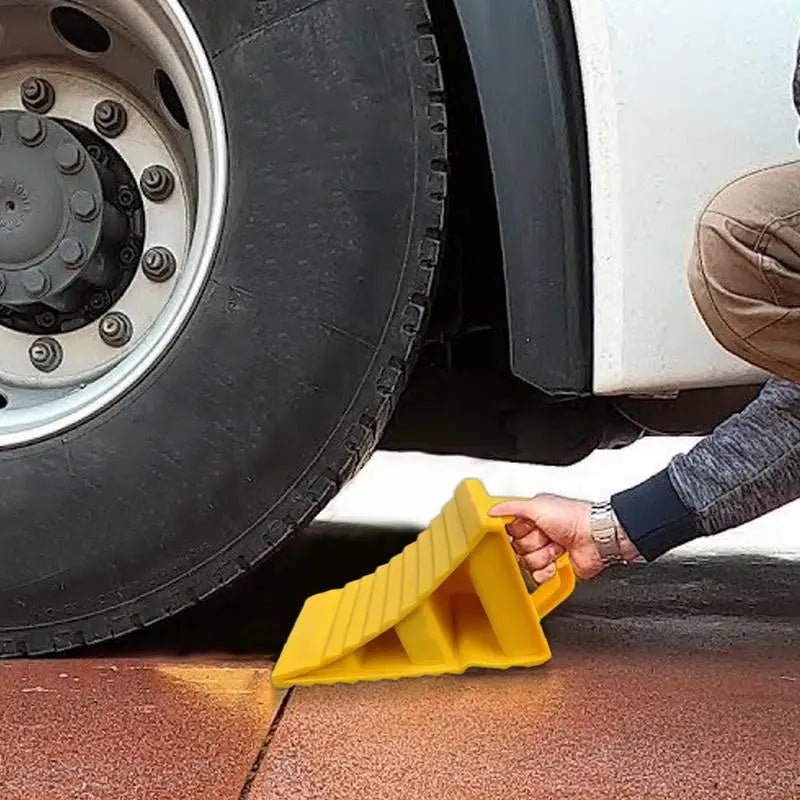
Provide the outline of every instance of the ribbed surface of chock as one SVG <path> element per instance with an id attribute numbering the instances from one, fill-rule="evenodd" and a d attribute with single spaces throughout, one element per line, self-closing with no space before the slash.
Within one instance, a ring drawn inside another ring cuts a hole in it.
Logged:
<path id="1" fill-rule="evenodd" d="M 575 579 L 567 557 L 560 558 L 556 576 L 529 595 L 504 528 L 507 520 L 488 517 L 488 510 L 500 500 L 489 497 L 479 480 L 466 480 L 458 488 L 454 497 L 415 541 L 374 572 L 341 588 L 312 596 L 304 604 L 274 670 L 273 683 L 279 687 L 386 679 L 461 672 L 472 666 L 495 668 L 539 665 L 552 656 L 539 621 L 574 590 Z"/>

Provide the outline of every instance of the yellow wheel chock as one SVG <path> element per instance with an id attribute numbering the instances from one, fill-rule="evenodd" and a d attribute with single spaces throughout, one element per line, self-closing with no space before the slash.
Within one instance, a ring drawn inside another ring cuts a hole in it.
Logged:
<path id="1" fill-rule="evenodd" d="M 500 500 L 490 498 L 479 480 L 465 480 L 432 524 L 399 554 L 372 573 L 341 588 L 307 598 L 271 676 L 275 687 L 377 680 L 461 672 L 470 667 L 503 668 L 539 665 L 549 660 L 552 654 L 539 621 L 572 593 L 576 581 L 567 556 L 559 558 L 556 576 L 529 594 L 505 529 L 506 519 L 488 517 L 488 510 Z"/>

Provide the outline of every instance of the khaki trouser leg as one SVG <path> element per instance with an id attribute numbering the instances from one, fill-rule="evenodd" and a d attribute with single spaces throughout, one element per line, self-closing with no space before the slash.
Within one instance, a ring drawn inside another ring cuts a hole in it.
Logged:
<path id="1" fill-rule="evenodd" d="M 728 185 L 712 201 L 699 218 L 689 269 L 689 283 L 696 304 L 707 326 L 722 346 L 739 357 L 773 374 L 800 383 L 800 161 L 752 173 Z"/>

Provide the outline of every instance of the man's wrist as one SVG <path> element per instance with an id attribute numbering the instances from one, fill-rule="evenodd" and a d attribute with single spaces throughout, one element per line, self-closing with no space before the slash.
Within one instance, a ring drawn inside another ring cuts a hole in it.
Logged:
<path id="1" fill-rule="evenodd" d="M 669 469 L 665 469 L 637 485 L 612 496 L 611 503 L 623 529 L 646 561 L 651 562 L 666 552 L 703 534 L 697 514 L 685 504 L 674 488 Z"/>
<path id="2" fill-rule="evenodd" d="M 621 554 L 626 564 L 630 564 L 636 562 L 641 562 L 645 560 L 635 545 L 626 532 L 612 508 L 612 513 L 616 522 L 617 532 Z"/>
<path id="3" fill-rule="evenodd" d="M 603 568 L 623 564 L 628 564 L 641 559 L 640 553 L 626 533 L 609 502 L 592 504 L 590 515 L 590 534 L 598 553 Z"/>

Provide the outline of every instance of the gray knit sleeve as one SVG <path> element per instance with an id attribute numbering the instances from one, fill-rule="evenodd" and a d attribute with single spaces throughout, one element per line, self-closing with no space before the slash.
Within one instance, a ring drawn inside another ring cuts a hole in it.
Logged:
<path id="1" fill-rule="evenodd" d="M 770 380 L 755 400 L 741 412 L 728 420 L 686 454 L 675 457 L 668 467 L 669 477 L 677 493 L 687 508 L 694 512 L 703 532 L 708 535 L 741 525 L 800 497 L 800 386 L 784 380 Z"/>

